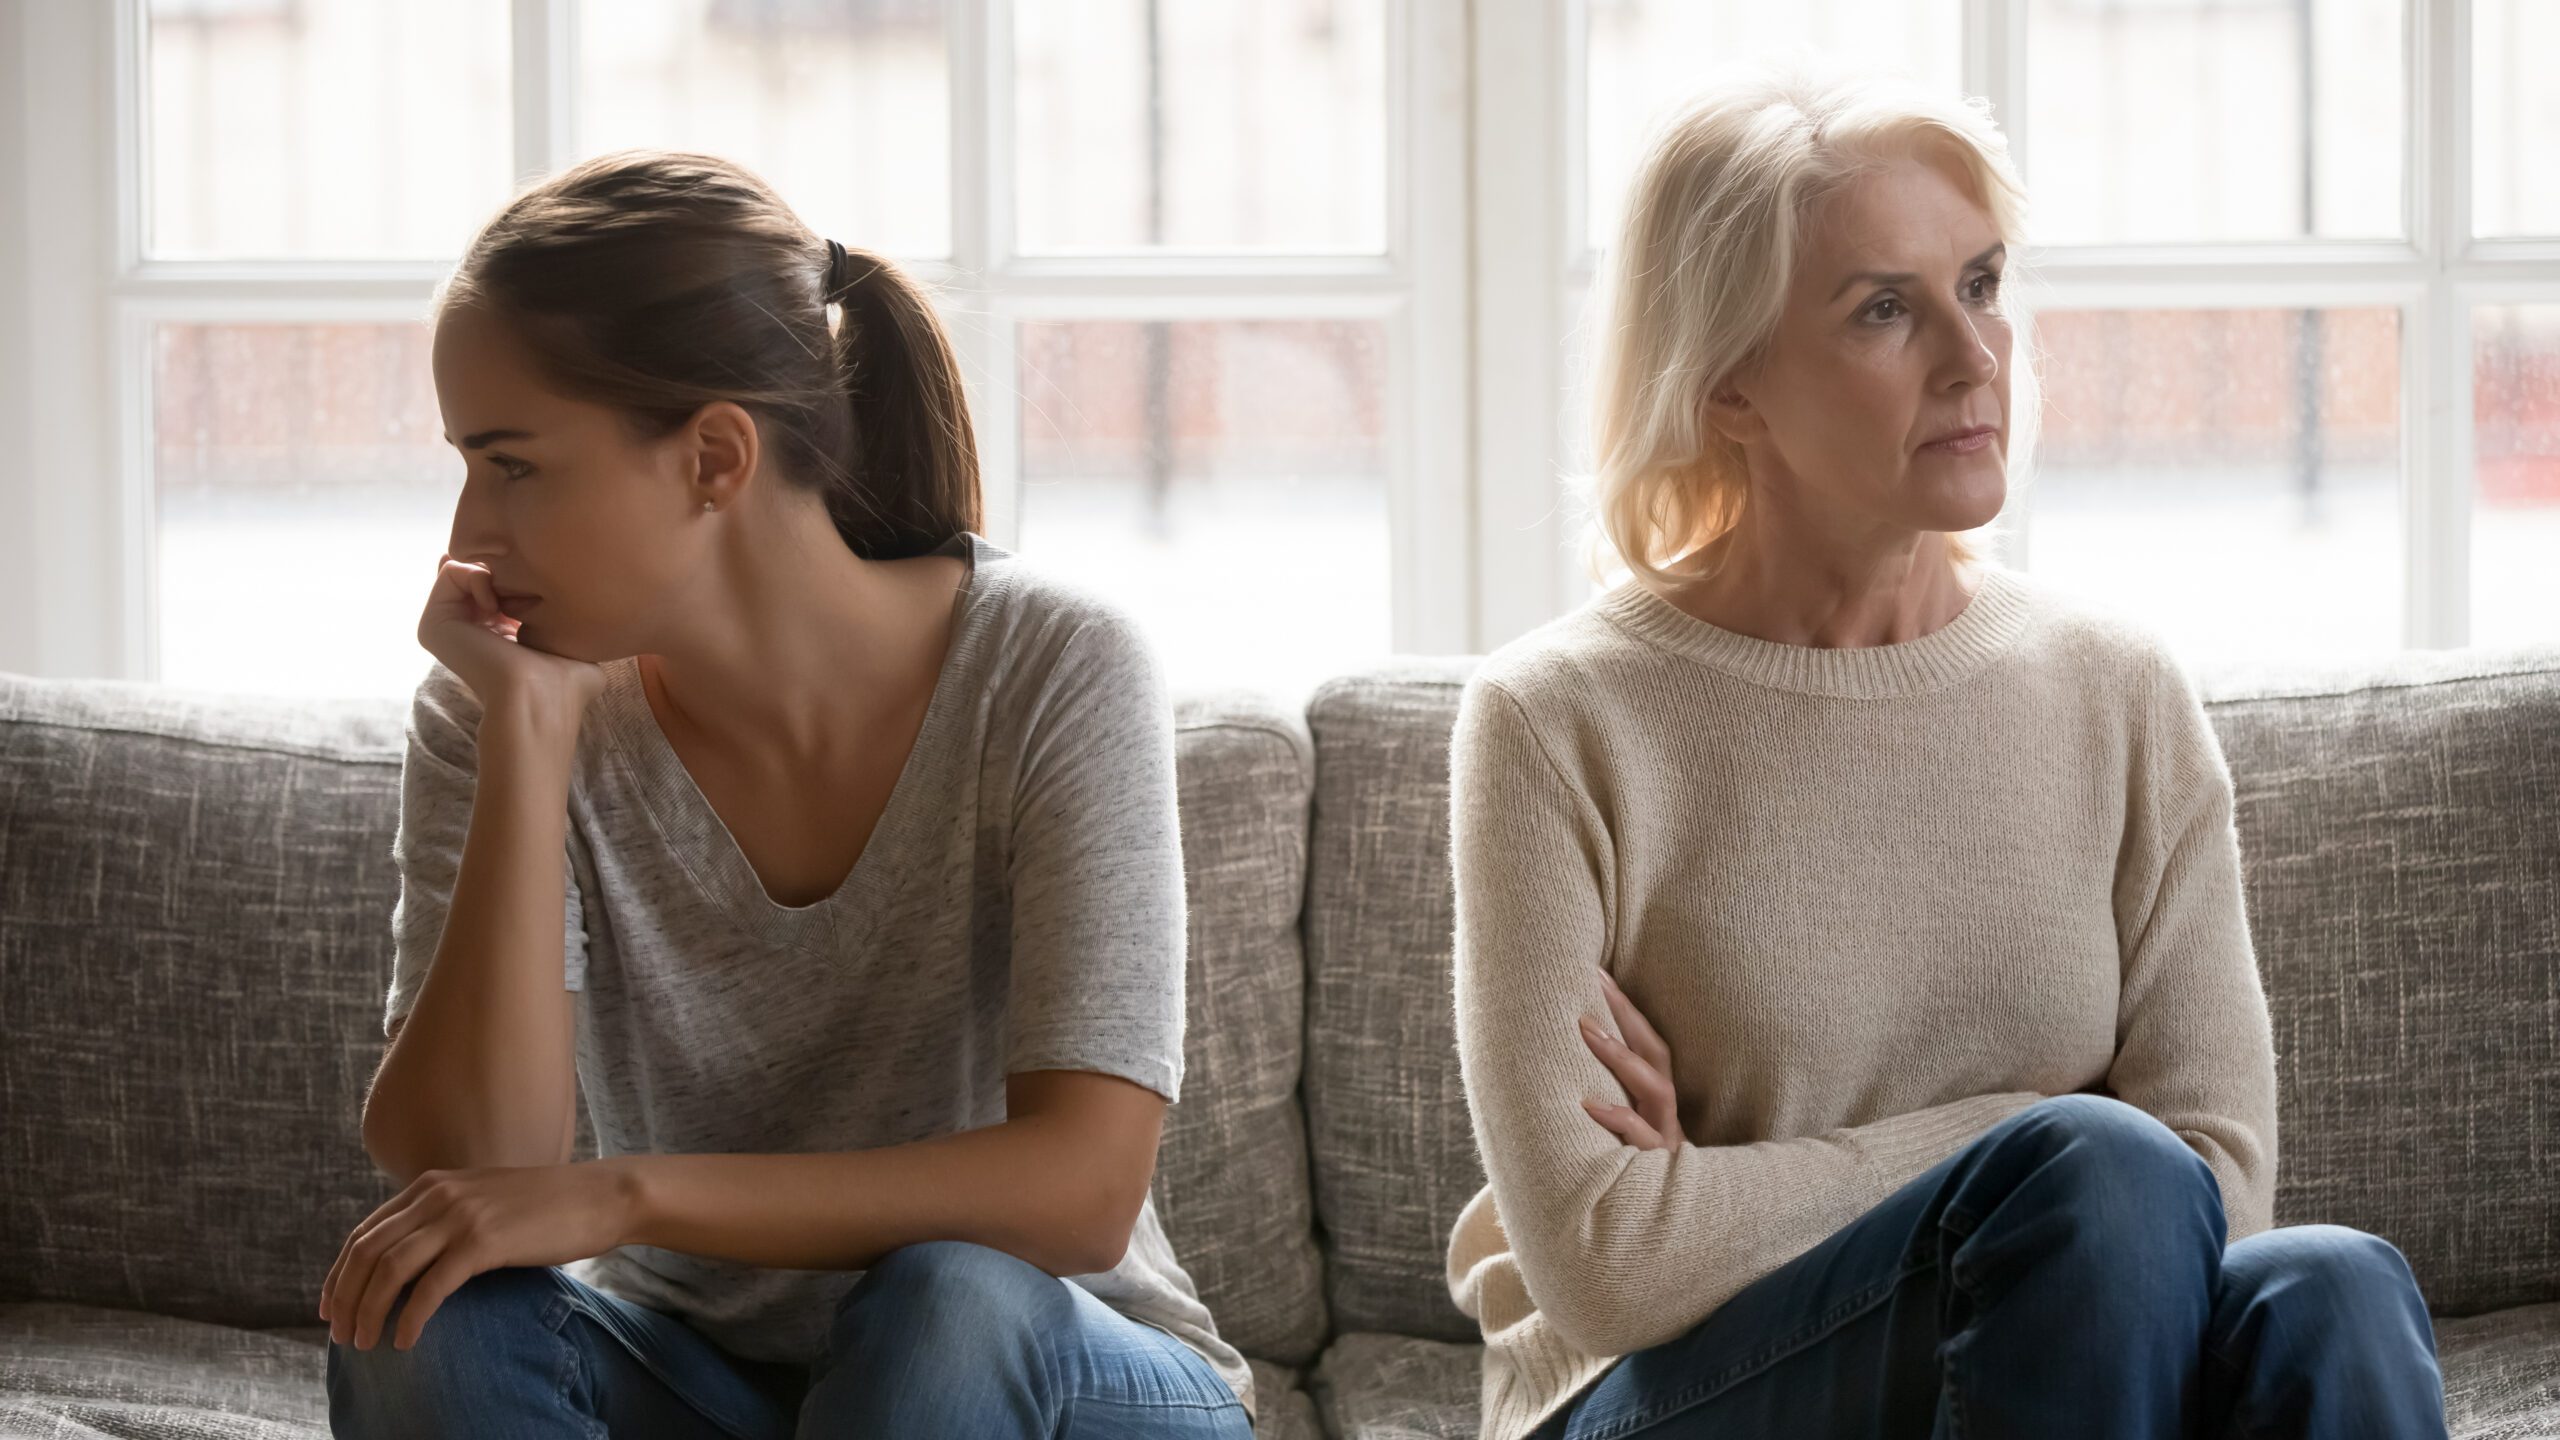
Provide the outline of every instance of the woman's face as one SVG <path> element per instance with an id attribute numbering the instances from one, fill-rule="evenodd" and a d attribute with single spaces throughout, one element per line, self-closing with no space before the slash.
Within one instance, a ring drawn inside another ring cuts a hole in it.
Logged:
<path id="1" fill-rule="evenodd" d="M 460 448 L 466 468 L 447 548 L 453 558 L 487 565 L 500 591 L 530 593 L 538 600 L 501 607 L 524 622 L 518 638 L 552 653 L 599 662 L 645 652 L 671 616 L 684 613 L 688 580 L 706 573 L 710 536 L 697 481 L 716 485 L 724 507 L 735 494 L 735 476 L 753 468 L 754 426 L 742 409 L 723 403 L 710 406 L 665 441 L 635 442 L 610 408 L 563 397 L 546 387 L 508 330 L 481 310 L 460 305 L 439 316 L 431 363 L 447 440 Z"/>
<path id="2" fill-rule="evenodd" d="M 1975 201 L 1955 160 L 1912 157 L 1850 182 L 1814 208 L 1803 230 L 1781 319 L 1762 368 L 1723 387 L 1707 402 L 1710 421 L 1750 451 L 1754 503 L 1844 520 L 1855 531 L 1964 531 L 1995 519 L 2005 496 L 2011 331 L 1998 288 L 2006 257 L 1992 216 Z M 1951 432 L 1982 427 L 1991 433 L 1957 445 L 1931 443 Z"/>

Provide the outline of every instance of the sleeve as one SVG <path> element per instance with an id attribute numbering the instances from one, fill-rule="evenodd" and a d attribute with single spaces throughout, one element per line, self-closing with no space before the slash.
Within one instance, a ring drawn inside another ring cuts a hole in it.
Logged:
<path id="1" fill-rule="evenodd" d="M 1177 1103 L 1184 1071 L 1186 907 L 1177 800 L 1175 731 L 1168 685 L 1151 647 L 1132 622 L 1114 612 L 1083 619 L 1060 647 L 1028 710 L 1012 800 L 1008 872 L 1011 915 L 1006 1074 L 1043 1069 L 1075 1069 L 1121 1075 Z"/>
<path id="2" fill-rule="evenodd" d="M 2161 1119 L 2207 1161 L 2220 1186 L 2231 1241 L 2271 1227 L 2276 1169 L 2277 1090 L 2271 1024 L 2248 926 L 2232 779 L 2195 684 L 2171 654 L 2155 650 L 2142 713 L 2144 737 L 2136 746 L 2114 896 L 2122 969 L 2116 1053 L 2106 1083 L 2118 1097 Z"/>
<path id="3" fill-rule="evenodd" d="M 450 907 L 476 792 L 476 736 L 483 706 L 459 676 L 437 660 L 415 690 L 405 733 L 399 814 L 393 852 L 399 883 L 393 916 L 393 964 L 384 1017 L 384 1033 L 409 1012 L 435 956 Z M 576 843 L 572 826 L 563 856 L 564 918 L 564 988 L 583 990 L 587 952 L 583 907 L 569 850 Z"/>
<path id="4" fill-rule="evenodd" d="M 2030 1092 L 1977 1095 L 1818 1135 L 1731 1145 L 1636 1149 L 1591 1119 L 1581 1102 L 1629 1103 L 1622 1086 L 1576 1032 L 1579 1016 L 1614 1025 L 1594 969 L 1611 955 L 1615 904 L 1611 834 L 1592 800 L 1551 757 L 1514 695 L 1479 675 L 1463 693 L 1452 741 L 1452 849 L 1455 885 L 1454 992 L 1462 1079 L 1496 1211 L 1536 1308 L 1564 1339 L 1589 1355 L 1627 1354 L 1682 1335 L 1745 1286 L 1819 1243 L 1991 1126 L 2044 1097 Z"/>

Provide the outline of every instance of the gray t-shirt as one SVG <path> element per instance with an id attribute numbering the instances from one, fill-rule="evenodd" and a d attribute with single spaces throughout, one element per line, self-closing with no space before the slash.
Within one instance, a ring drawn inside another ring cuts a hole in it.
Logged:
<path id="1" fill-rule="evenodd" d="M 948 650 L 913 749 L 859 861 L 832 897 L 798 908 L 775 903 L 657 725 L 632 657 L 604 664 L 608 684 L 583 721 L 568 805 L 565 986 L 577 993 L 576 1066 L 600 1153 L 770 1153 L 874 1149 L 979 1128 L 1004 1119 L 1006 1074 L 1064 1067 L 1121 1075 L 1177 1102 L 1184 1065 L 1186 914 L 1176 806 L 1174 721 L 1164 675 L 1139 629 L 1114 606 L 965 531 L 943 549 L 970 560 Z M 385 1028 L 410 1007 L 441 937 L 474 798 L 479 701 L 447 666 L 433 663 L 412 700 L 395 855 L 401 879 Z M 764 1268 L 634 1244 L 566 1267 L 590 1285 L 683 1318 L 730 1352 L 762 1360 L 816 1361 L 835 1305 L 862 1272 Z M 1200 1353 L 1252 1410 L 1251 1372 L 1216 1327 L 1162 1231 L 1150 1196 L 1119 1266 L 1070 1279 L 1122 1313 L 1168 1332 Z"/>

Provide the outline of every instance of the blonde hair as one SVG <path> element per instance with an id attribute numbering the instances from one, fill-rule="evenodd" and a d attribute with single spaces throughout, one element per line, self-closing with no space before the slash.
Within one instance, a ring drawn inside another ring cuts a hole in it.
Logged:
<path id="1" fill-rule="evenodd" d="M 2025 193 L 1985 100 L 1929 89 L 1894 73 L 1823 71 L 1795 61 L 1746 73 L 1706 90 L 1661 125 L 1631 184 L 1618 239 L 1591 302 L 1602 319 L 1591 379 L 1589 506 L 1595 517 L 1587 559 L 1597 580 L 1609 550 L 1634 578 L 1659 590 L 1676 581 L 1663 566 L 1734 528 L 1750 493 L 1744 450 L 1705 422 L 1702 401 L 1711 388 L 1762 363 L 1784 307 L 1804 219 L 1818 200 L 1921 146 L 1951 150 L 2014 256 L 2003 294 L 2015 290 L 2014 254 L 2025 242 Z M 2013 338 L 2009 463 L 2014 478 L 2033 442 L 2037 389 L 2025 335 Z M 1950 557 L 1962 566 L 1980 555 L 1960 534 L 1947 535 Z"/>

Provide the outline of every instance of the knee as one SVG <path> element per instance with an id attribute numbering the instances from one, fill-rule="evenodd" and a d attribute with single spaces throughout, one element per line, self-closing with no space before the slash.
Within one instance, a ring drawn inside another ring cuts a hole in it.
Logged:
<path id="1" fill-rule="evenodd" d="M 1986 1143 L 2014 1164 L 2005 1168 L 2023 1183 L 2032 1177 L 2050 1182 L 2043 1196 L 2086 1218 L 2101 1232 L 2135 1228 L 2149 1244 L 2166 1243 L 2180 1235 L 2220 1254 L 2228 1231 L 2218 1183 L 2204 1159 L 2161 1120 L 2136 1106 L 2110 1096 L 2076 1093 L 2046 1098 L 2009 1118 L 1985 1137 Z"/>
<path id="2" fill-rule="evenodd" d="M 820 1370 L 804 1401 L 802 1432 L 928 1436 L 1045 1431 L 1038 1418 L 1054 1410 L 1041 1338 L 1071 1322 L 1061 1280 L 1010 1253 L 964 1241 L 930 1241 L 903 1246 L 880 1258 L 838 1303 Z M 1003 1425 L 988 1424 L 989 1404 L 1009 1416 Z M 956 1405 L 957 1396 L 978 1397 Z"/>
<path id="3" fill-rule="evenodd" d="M 2245 1242 L 2245 1255 L 2226 1266 L 2226 1279 L 2234 1298 L 2260 1326 L 2272 1326 L 2292 1336 L 2328 1343 L 2344 1336 L 2370 1332 L 2381 1317 L 2396 1316 L 2432 1335 L 2414 1273 L 2400 1249 L 2378 1235 L 2335 1224 L 2304 1224 L 2264 1231 Z"/>
<path id="4" fill-rule="evenodd" d="M 2212 1172 L 2199 1155 L 2169 1127 L 2145 1110 L 2111 1096 L 2075 1093 L 2045 1098 L 2011 1118 L 1993 1132 L 2005 1146 L 2029 1149 L 2037 1160 L 2057 1166 L 2083 1183 L 2117 1189 L 2132 1187 L 2146 1191 L 2213 1186 Z"/>
<path id="5" fill-rule="evenodd" d="M 980 1362 L 988 1350 L 1008 1350 L 1036 1332 L 1058 1279 L 1029 1262 L 993 1247 L 957 1240 L 937 1240 L 904 1245 L 881 1257 L 837 1304 L 834 1331 L 840 1341 L 858 1333 L 862 1347 L 871 1352 L 890 1345 L 965 1369 Z"/>
<path id="6" fill-rule="evenodd" d="M 402 1351 L 392 1343 L 409 1293 L 396 1297 L 370 1348 L 331 1341 L 327 1358 L 327 1385 L 333 1405 L 389 1406 L 413 1413 L 435 1414 L 442 1403 L 469 1402 L 478 1387 L 484 1387 L 505 1357 L 522 1354 L 527 1335 L 558 1327 L 568 1303 L 557 1271 L 550 1267 L 506 1267 L 474 1276 L 439 1303 L 411 1348 Z"/>

